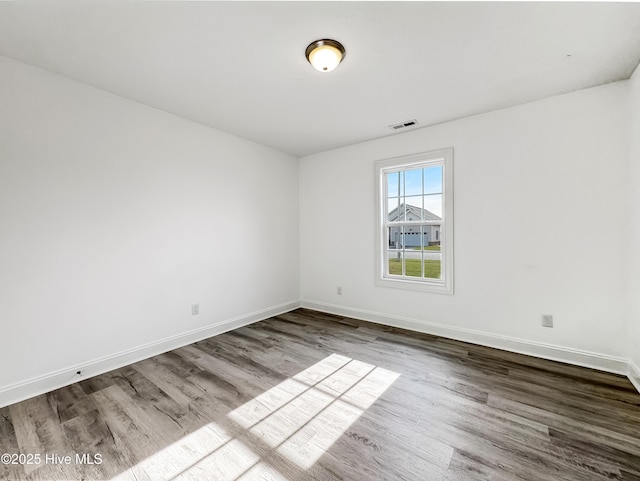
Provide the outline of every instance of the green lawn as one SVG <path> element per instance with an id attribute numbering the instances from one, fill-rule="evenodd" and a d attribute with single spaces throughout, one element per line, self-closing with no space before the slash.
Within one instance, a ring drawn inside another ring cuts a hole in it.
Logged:
<path id="1" fill-rule="evenodd" d="M 426 251 L 437 251 L 439 252 L 441 250 L 439 245 L 434 245 L 430 246 L 425 246 L 422 248 Z M 420 247 L 414 247 L 413 250 L 420 250 Z"/>
<path id="2" fill-rule="evenodd" d="M 424 277 L 428 278 L 439 279 L 440 277 L 441 265 L 441 261 L 437 260 L 424 260 Z M 421 277 L 421 268 L 419 259 L 406 259 L 406 276 Z M 389 259 L 389 273 L 393 275 L 402 275 L 402 269 L 401 260 L 395 259 Z"/>

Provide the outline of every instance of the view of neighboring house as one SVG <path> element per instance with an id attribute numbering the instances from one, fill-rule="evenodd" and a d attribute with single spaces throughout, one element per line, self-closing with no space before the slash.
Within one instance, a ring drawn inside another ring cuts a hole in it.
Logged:
<path id="1" fill-rule="evenodd" d="M 426 221 L 430 224 L 395 226 L 389 228 L 389 247 L 398 249 L 403 247 L 408 248 L 440 244 L 440 223 L 431 223 L 435 221 L 441 221 L 441 218 L 428 210 L 408 204 L 403 203 L 388 213 L 388 222 L 415 222 Z"/>

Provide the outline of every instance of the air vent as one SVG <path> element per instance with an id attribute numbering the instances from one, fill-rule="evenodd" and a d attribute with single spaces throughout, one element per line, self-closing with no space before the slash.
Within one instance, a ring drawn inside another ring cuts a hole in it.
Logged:
<path id="1" fill-rule="evenodd" d="M 401 123 L 395 124 L 388 126 L 393 130 L 397 130 L 414 126 L 418 124 L 417 120 L 413 119 L 414 120 L 409 120 Z"/>

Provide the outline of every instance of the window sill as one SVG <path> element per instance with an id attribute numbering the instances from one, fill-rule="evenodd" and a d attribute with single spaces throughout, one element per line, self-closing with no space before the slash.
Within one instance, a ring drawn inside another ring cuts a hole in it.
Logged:
<path id="1" fill-rule="evenodd" d="M 384 277 L 376 279 L 376 285 L 380 287 L 388 287 L 401 289 L 435 293 L 452 295 L 454 292 L 452 283 L 438 280 L 428 281 L 412 281 L 404 278 Z"/>

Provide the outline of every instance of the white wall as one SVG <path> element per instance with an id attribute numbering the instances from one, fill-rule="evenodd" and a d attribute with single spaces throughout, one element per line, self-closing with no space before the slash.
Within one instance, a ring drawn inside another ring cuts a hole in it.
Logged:
<path id="1" fill-rule="evenodd" d="M 45 388 L 75 380 L 68 369 L 78 366 L 105 368 L 126 358 L 118 353 L 148 353 L 179 342 L 192 332 L 196 337 L 293 307 L 300 296 L 304 305 L 526 351 L 526 346 L 558 345 L 578 363 L 630 357 L 640 366 L 640 269 L 640 95 L 640 73 L 630 80 L 306 157 L 299 162 L 289 156 L 0 56 L 0 334 L 0 405 Z M 374 160 L 451 146 L 455 148 L 455 295 L 448 296 L 374 286 Z M 542 312 L 555 315 L 555 329 L 539 327 Z M 200 316 L 190 316 L 190 304 L 200 303 Z M 631 95 L 631 124 L 628 117 L 627 95 Z M 629 298 L 632 317 L 627 326 Z M 345 295 L 335 295 L 339 284 Z M 631 244 L 627 225 L 631 217 Z"/>
<path id="2" fill-rule="evenodd" d="M 556 97 L 500 111 L 375 140 L 302 158 L 300 163 L 301 291 L 303 305 L 501 346 L 548 355 L 588 365 L 621 370 L 628 353 L 625 337 L 627 310 L 626 264 L 627 260 L 627 149 L 626 84 L 622 82 Z M 455 219 L 455 295 L 449 296 L 374 286 L 374 160 L 444 148 L 454 147 Z M 554 314 L 555 329 L 541 328 L 540 316 L 544 313 Z M 343 286 L 343 296 L 335 295 L 337 285 Z M 548 344 L 563 348 L 546 350 Z"/>
<path id="3" fill-rule="evenodd" d="M 287 310 L 299 300 L 297 159 L 290 156 L 0 56 L 0 338 L 0 390 L 74 366 L 231 320 L 251 320 L 279 309 Z M 191 316 L 191 303 L 200 303 L 200 316 Z M 53 384 L 68 381 L 58 376 Z M 32 394 L 35 384 L 24 391 Z"/>
<path id="4" fill-rule="evenodd" d="M 630 359 L 632 363 L 630 376 L 640 391 L 640 68 L 637 68 L 629 82 L 630 98 L 629 104 L 630 110 L 630 165 L 630 186 L 629 190 L 630 196 L 630 250 L 629 275 L 630 286 L 629 290 L 631 310 L 630 315 L 630 336 L 631 340 Z"/>

